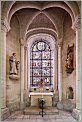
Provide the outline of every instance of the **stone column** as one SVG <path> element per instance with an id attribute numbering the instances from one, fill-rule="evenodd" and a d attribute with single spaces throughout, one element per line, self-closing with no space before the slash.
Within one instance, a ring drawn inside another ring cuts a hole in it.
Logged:
<path id="1" fill-rule="evenodd" d="M 0 76 L 1 80 L 0 78 L 1 85 L 0 83 L 1 95 L 1 100 L 0 104 L 1 102 L 1 106 L 2 118 L 0 119 L 4 120 L 7 116 L 8 118 L 9 113 L 8 115 L 8 108 L 6 108 L 6 95 L 7 97 L 6 92 L 6 35 L 9 30 L 10 30 L 10 26 L 9 26 L 6 18 L 2 19 L 1 20 L 1 34 L 0 49 L 0 61 L 1 59 L 0 66 Z"/>
<path id="2" fill-rule="evenodd" d="M 20 63 L 21 67 L 20 74 L 20 80 L 21 84 L 20 82 L 21 86 L 21 100 L 20 98 L 21 102 L 21 109 L 23 107 L 24 99 L 23 100 L 24 88 L 24 40 L 22 39 L 20 39 L 21 52 L 21 56 Z"/>
<path id="3" fill-rule="evenodd" d="M 29 94 L 28 81 L 28 64 L 27 66 L 28 60 L 28 53 L 27 48 L 28 50 L 28 45 L 26 43 L 25 52 L 25 67 L 24 65 L 25 69 L 25 75 L 24 79 L 25 77 L 24 82 L 24 100 L 26 105 L 29 106 L 30 105 L 29 102 L 30 104 Z"/>
<path id="4" fill-rule="evenodd" d="M 55 62 L 55 80 L 54 83 L 55 81 L 54 85 L 55 91 L 58 91 L 58 58 L 57 49 L 57 45 L 55 43 L 55 60 L 54 58 Z"/>
<path id="5" fill-rule="evenodd" d="M 58 43 L 58 85 L 59 97 L 59 101 L 63 100 L 62 99 L 62 43 Z"/>
<path id="6" fill-rule="evenodd" d="M 24 89 L 27 90 L 27 73 L 28 75 L 27 68 L 27 47 L 25 47 L 25 82 Z"/>
<path id="7" fill-rule="evenodd" d="M 76 109 L 78 110 L 78 114 L 81 109 L 81 20 L 80 16 L 77 16 L 72 26 L 72 29 L 75 31 L 76 35 Z M 75 109 L 74 111 L 76 111 Z M 79 113 L 78 115 L 80 115 Z"/>

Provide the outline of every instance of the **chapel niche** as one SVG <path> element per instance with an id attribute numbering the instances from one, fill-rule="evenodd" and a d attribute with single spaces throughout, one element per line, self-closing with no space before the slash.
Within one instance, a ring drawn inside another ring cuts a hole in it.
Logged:
<path id="1" fill-rule="evenodd" d="M 67 99 L 73 99 L 74 98 L 74 94 L 73 89 L 72 87 L 68 87 L 67 92 Z"/>

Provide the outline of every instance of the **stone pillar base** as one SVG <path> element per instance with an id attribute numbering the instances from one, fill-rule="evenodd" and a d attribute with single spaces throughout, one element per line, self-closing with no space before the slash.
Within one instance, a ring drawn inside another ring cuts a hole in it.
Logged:
<path id="1" fill-rule="evenodd" d="M 24 102 L 22 103 L 20 103 L 20 110 L 26 109 L 24 108 L 26 107 Z"/>
<path id="2" fill-rule="evenodd" d="M 9 117 L 10 115 L 9 109 L 5 107 L 6 108 L 1 109 L 1 121 L 3 121 Z"/>
<path id="3" fill-rule="evenodd" d="M 77 109 L 73 109 L 72 115 L 74 119 L 75 118 L 78 122 L 79 121 L 81 120 L 81 111 Z"/>

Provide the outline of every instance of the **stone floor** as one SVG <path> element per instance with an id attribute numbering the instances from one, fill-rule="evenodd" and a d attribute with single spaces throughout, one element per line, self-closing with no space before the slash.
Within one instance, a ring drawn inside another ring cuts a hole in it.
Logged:
<path id="1" fill-rule="evenodd" d="M 20 121 L 24 122 L 22 121 L 26 122 L 24 121 L 29 122 L 46 122 L 44 121 L 51 122 L 62 121 L 62 122 L 66 121 L 65 122 L 69 121 L 70 122 L 77 121 L 72 117 L 70 112 L 67 112 L 59 110 L 59 113 L 54 115 L 44 115 L 43 117 L 40 115 L 23 115 L 25 114 L 21 111 L 17 111 L 11 114 L 12 115 L 8 117 L 5 121 L 18 121 L 16 122 Z"/>

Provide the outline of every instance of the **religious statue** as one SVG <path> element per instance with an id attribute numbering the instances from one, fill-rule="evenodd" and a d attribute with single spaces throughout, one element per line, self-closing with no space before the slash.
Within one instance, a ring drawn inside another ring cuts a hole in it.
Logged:
<path id="1" fill-rule="evenodd" d="M 39 85 L 41 87 L 39 88 L 41 93 L 42 92 L 44 91 L 44 87 L 43 89 L 44 85 L 44 83 L 42 77 Z"/>
<path id="2" fill-rule="evenodd" d="M 72 58 L 72 53 L 71 53 L 67 55 L 66 64 L 67 69 L 68 68 L 72 68 L 73 64 L 72 63 L 73 59 Z"/>
<path id="3" fill-rule="evenodd" d="M 21 62 L 17 61 L 16 57 L 16 53 L 13 53 L 11 57 L 10 55 L 9 62 L 10 66 L 10 70 L 9 74 L 12 75 L 12 74 L 17 75 L 18 75 L 19 65 L 19 63 Z"/>
<path id="4" fill-rule="evenodd" d="M 67 53 L 66 64 L 65 68 L 66 66 L 66 72 L 68 73 L 72 73 L 73 69 L 74 71 L 73 65 L 73 61 L 74 49 L 74 43 L 73 46 L 72 45 L 70 48 L 68 44 Z"/>

